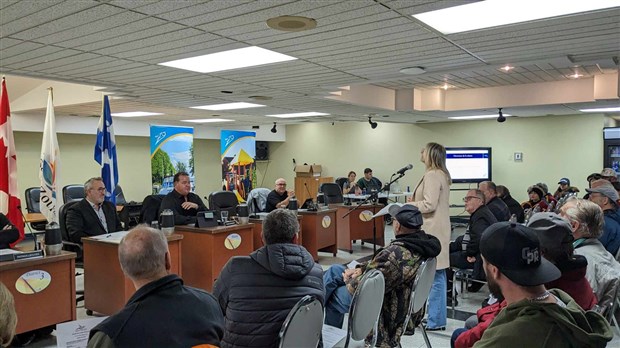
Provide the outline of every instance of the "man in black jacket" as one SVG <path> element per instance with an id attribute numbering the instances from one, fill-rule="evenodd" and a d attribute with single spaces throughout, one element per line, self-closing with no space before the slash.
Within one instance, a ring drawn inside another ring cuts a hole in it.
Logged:
<path id="1" fill-rule="evenodd" d="M 297 244 L 299 227 L 296 216 L 289 210 L 277 209 L 268 214 L 263 223 L 262 238 L 265 245 L 248 256 L 240 256 L 231 258 L 221 272 L 214 286 L 214 294 L 218 300 L 225 317 L 225 333 L 220 347 L 276 347 L 278 342 L 278 334 L 287 315 L 297 302 L 306 295 L 313 295 L 324 304 L 324 291 L 321 267 L 313 261 L 311 254 L 303 247 Z"/>
<path id="2" fill-rule="evenodd" d="M 84 186 L 85 194 L 85 198 L 74 204 L 67 210 L 66 223 L 67 232 L 69 237 L 72 242 L 81 244 L 81 238 L 120 231 L 123 229 L 119 218 L 116 212 L 116 208 L 113 203 L 105 200 L 105 186 L 101 177 L 95 177 L 88 180 Z"/>
<path id="3" fill-rule="evenodd" d="M 492 181 L 484 181 L 479 184 L 479 190 L 482 191 L 485 197 L 486 205 L 496 218 L 498 222 L 504 221 L 508 221 L 510 219 L 511 215 L 510 211 L 506 203 L 500 199 L 497 195 L 496 186 Z"/>
<path id="4" fill-rule="evenodd" d="M 192 347 L 197 346 L 218 347 L 223 334 L 223 317 L 213 296 L 204 290 L 185 286 L 181 278 L 174 274 L 169 274 L 171 261 L 166 238 L 160 231 L 141 225 L 130 231 L 122 240 L 118 248 L 120 265 L 124 273 L 134 284 L 136 291 L 123 309 L 108 318 L 91 330 L 88 347 L 106 348 L 111 347 Z"/>
<path id="5" fill-rule="evenodd" d="M 207 209 L 200 197 L 198 195 L 191 192 L 191 181 L 188 173 L 184 172 L 179 172 L 174 175 L 173 184 L 174 182 L 174 189 L 163 198 L 159 209 L 159 213 L 166 209 L 169 209 L 173 211 L 175 225 L 183 225 L 196 223 L 196 216 L 199 211 L 206 211 Z"/>
<path id="6" fill-rule="evenodd" d="M 497 188 L 497 196 L 507 205 L 511 215 L 515 215 L 518 223 L 524 223 L 524 211 L 520 203 L 511 196 L 509 189 L 505 186 L 501 185 L 497 185 L 496 190 Z"/>
<path id="7" fill-rule="evenodd" d="M 10 247 L 10 243 L 16 242 L 19 238 L 19 231 L 10 221 L 4 214 L 0 213 L 0 249 L 7 249 Z"/>

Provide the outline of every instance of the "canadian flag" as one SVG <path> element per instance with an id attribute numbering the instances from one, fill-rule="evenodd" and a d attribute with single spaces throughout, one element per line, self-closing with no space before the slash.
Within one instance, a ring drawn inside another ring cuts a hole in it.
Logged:
<path id="1" fill-rule="evenodd" d="M 17 173 L 16 154 L 11 123 L 9 101 L 4 77 L 1 84 L 0 105 L 0 210 L 11 222 L 19 231 L 20 237 L 12 246 L 24 238 L 24 223 L 21 212 L 21 203 L 19 198 L 18 189 Z"/>

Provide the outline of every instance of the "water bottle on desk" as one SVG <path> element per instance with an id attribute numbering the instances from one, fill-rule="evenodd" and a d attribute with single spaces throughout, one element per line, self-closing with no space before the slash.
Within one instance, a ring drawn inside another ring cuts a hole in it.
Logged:
<path id="1" fill-rule="evenodd" d="M 160 215 L 161 225 L 161 229 L 165 236 L 166 235 L 171 235 L 174 231 L 175 227 L 173 211 L 170 209 L 164 209 Z"/>

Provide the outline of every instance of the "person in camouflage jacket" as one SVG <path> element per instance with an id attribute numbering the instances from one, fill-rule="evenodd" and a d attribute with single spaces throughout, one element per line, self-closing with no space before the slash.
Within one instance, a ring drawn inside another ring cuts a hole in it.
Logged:
<path id="1" fill-rule="evenodd" d="M 367 263 L 360 264 L 354 269 L 348 269 L 344 266 L 339 264 L 333 265 L 324 273 L 324 282 L 326 289 L 326 312 L 325 323 L 337 327 L 342 327 L 344 314 L 348 312 L 352 297 L 365 271 L 375 269 L 381 271 L 385 279 L 385 293 L 382 308 L 379 319 L 377 346 L 382 347 L 393 347 L 398 345 L 402 333 L 402 327 L 408 311 L 411 294 L 411 286 L 420 265 L 425 259 L 437 256 L 441 250 L 440 241 L 435 237 L 427 234 L 421 229 L 422 221 L 421 213 L 415 206 L 409 205 L 400 206 L 394 205 L 384 211 L 394 217 L 394 228 L 396 239 L 384 248 L 380 249 L 375 257 Z M 365 340 L 371 343 L 372 334 Z"/>

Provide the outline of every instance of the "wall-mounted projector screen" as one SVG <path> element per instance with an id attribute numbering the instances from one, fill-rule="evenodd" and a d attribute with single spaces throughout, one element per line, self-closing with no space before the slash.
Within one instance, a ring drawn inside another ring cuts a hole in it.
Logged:
<path id="1" fill-rule="evenodd" d="M 491 151 L 491 147 L 448 147 L 446 150 L 446 165 L 454 183 L 477 183 L 488 180 L 492 180 Z"/>

